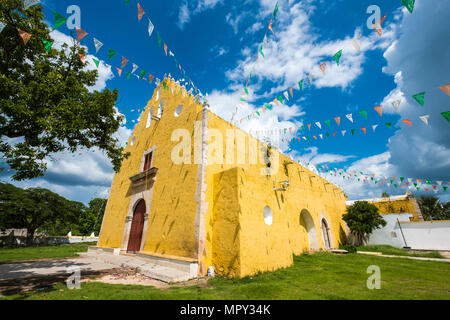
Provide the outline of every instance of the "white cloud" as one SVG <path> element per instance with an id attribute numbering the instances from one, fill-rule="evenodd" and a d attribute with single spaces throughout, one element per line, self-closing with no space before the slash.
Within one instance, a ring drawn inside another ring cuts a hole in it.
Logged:
<path id="1" fill-rule="evenodd" d="M 198 0 L 196 1 L 184 1 L 180 7 L 180 10 L 178 16 L 178 25 L 180 29 L 183 29 L 186 23 L 190 22 L 192 16 L 196 15 L 210 9 L 212 9 L 217 5 L 223 3 L 223 0 Z"/>

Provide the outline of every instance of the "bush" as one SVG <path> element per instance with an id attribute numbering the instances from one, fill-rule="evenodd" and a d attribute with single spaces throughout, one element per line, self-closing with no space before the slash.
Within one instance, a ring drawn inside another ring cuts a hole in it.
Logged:
<path id="1" fill-rule="evenodd" d="M 340 244 L 339 249 L 348 251 L 350 253 L 356 253 L 357 251 L 357 247 L 353 245 L 349 244 L 344 244 L 346 245 L 341 245 Z"/>

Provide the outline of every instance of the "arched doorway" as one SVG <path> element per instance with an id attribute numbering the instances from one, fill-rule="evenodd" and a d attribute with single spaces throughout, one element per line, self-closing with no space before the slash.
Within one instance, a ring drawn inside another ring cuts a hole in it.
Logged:
<path id="1" fill-rule="evenodd" d="M 144 224 L 144 218 L 146 211 L 146 206 L 145 202 L 142 198 L 136 206 L 134 210 L 133 217 L 131 225 L 130 234 L 128 243 L 127 252 L 131 253 L 135 253 L 140 251 L 141 244 Z"/>
<path id="2" fill-rule="evenodd" d="M 327 251 L 328 250 L 332 248 L 331 239 L 330 229 L 326 220 L 322 218 L 321 223 L 321 228 L 323 236 L 324 243 L 324 247 Z"/>
<path id="3" fill-rule="evenodd" d="M 306 209 L 305 209 L 301 211 L 300 216 L 300 225 L 303 226 L 306 231 L 308 236 L 309 248 L 310 251 L 318 251 L 319 249 L 317 234 L 312 216 L 311 215 Z"/>

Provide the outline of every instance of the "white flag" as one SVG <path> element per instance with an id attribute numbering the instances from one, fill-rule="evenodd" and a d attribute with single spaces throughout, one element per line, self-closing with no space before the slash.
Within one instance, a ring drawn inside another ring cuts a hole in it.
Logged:
<path id="1" fill-rule="evenodd" d="M 429 115 L 426 115 L 418 117 L 424 122 L 424 123 L 428 125 L 429 123 L 428 124 Z"/>
<path id="2" fill-rule="evenodd" d="M 286 91 L 283 93 L 287 100 L 289 101 L 289 95 L 287 91 Z"/>
<path id="3" fill-rule="evenodd" d="M 308 75 L 309 81 L 311 85 L 312 83 L 312 81 L 314 77 L 314 74 L 312 73 Z"/>
<path id="4" fill-rule="evenodd" d="M 154 29 L 154 25 L 152 23 L 150 19 L 148 19 L 149 24 L 148 25 L 148 30 L 149 36 L 150 38 Z"/>
<path id="5" fill-rule="evenodd" d="M 320 122 L 316 122 L 315 124 L 321 129 L 321 125 Z"/>
<path id="6" fill-rule="evenodd" d="M 30 7 L 40 3 L 40 1 L 38 0 L 25 0 L 24 3 L 24 9 L 26 10 Z"/>
<path id="7" fill-rule="evenodd" d="M 372 127 L 374 132 L 375 132 L 375 129 L 379 126 L 377 125 L 373 125 Z"/>
<path id="8" fill-rule="evenodd" d="M 0 34 L 6 26 L 7 25 L 2 22 L 0 22 Z"/>
<path id="9" fill-rule="evenodd" d="M 98 53 L 98 52 L 103 45 L 104 44 L 95 38 L 94 39 L 94 44 L 96 49 L 96 53 Z"/>
<path id="10" fill-rule="evenodd" d="M 169 54 L 170 56 L 174 56 L 174 55 L 169 49 Z"/>
<path id="11" fill-rule="evenodd" d="M 346 118 L 353 123 L 353 121 L 352 114 L 348 114 L 347 113 Z"/>
<path id="12" fill-rule="evenodd" d="M 323 139 L 323 135 L 321 134 L 319 135 L 321 139 Z"/>
<path id="13" fill-rule="evenodd" d="M 267 36 L 266 35 L 264 36 L 263 45 L 266 46 L 267 46 Z"/>
<path id="14" fill-rule="evenodd" d="M 393 101 L 392 104 L 393 107 L 395 111 L 398 111 L 399 107 L 401 103 L 401 100 L 395 100 L 397 101 Z"/>
<path id="15" fill-rule="evenodd" d="M 444 181 L 436 181 L 439 186 L 441 186 L 443 182 Z"/>
<path id="16" fill-rule="evenodd" d="M 342 133 L 343 136 L 345 136 L 346 130 L 343 130 Z"/>
<path id="17" fill-rule="evenodd" d="M 134 73 L 139 67 L 135 64 L 133 62 L 133 68 L 132 73 Z"/>
<path id="18" fill-rule="evenodd" d="M 358 34 L 358 36 L 357 34 L 353 40 L 352 39 L 353 45 L 355 49 L 359 54 L 360 50 L 360 41 L 361 35 Z"/>

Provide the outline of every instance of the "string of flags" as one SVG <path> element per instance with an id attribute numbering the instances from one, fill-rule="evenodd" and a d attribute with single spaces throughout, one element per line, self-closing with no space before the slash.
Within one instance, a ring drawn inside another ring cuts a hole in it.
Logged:
<path id="1" fill-rule="evenodd" d="M 283 100 L 285 99 L 289 102 L 289 92 L 292 99 L 294 95 L 293 92 L 296 88 L 290 87 L 281 94 L 277 96 L 274 100 L 269 103 L 265 103 L 262 107 L 258 109 L 250 115 L 247 116 L 240 119 L 239 122 L 245 121 L 260 115 L 260 111 L 267 109 L 271 110 L 271 106 L 277 105 L 279 101 L 283 104 Z M 306 75 L 307 76 L 298 82 L 298 90 L 302 92 L 309 79 L 309 85 L 311 86 L 316 75 L 314 71 Z M 381 38 L 382 35 L 382 24 L 386 18 L 387 14 L 386 14 L 373 24 L 374 29 Z M 352 41 L 352 45 L 357 52 L 360 53 L 360 44 L 361 34 L 356 34 Z M 402 3 L 408 10 L 412 14 L 414 8 L 415 0 L 402 0 Z M 243 92 L 239 103 L 240 105 L 247 102 L 247 97 L 249 93 L 247 88 L 250 77 L 249 77 Z M 340 64 L 340 60 L 342 56 L 344 49 L 341 49 L 332 56 L 333 59 L 338 67 Z M 319 68 L 323 76 L 325 76 L 327 67 L 330 63 L 326 61 L 319 64 Z M 237 106 L 230 122 L 236 125 L 235 117 L 237 114 Z M 260 55 L 264 58 L 263 50 L 263 44 L 259 48 Z M 273 15 L 275 16 L 278 9 L 278 2 Z M 421 99 L 419 95 L 417 99 Z"/>
<path id="2" fill-rule="evenodd" d="M 240 100 L 239 104 L 237 105 L 236 106 L 232 116 L 231 122 L 233 122 L 235 117 L 237 114 L 239 105 L 246 101 L 246 97 L 249 93 L 247 88 L 251 79 L 253 73 L 255 68 L 255 65 L 258 61 L 259 55 L 260 55 L 264 58 L 263 46 L 267 45 L 267 30 L 264 35 L 263 42 L 258 46 L 258 50 L 254 64 L 254 65 L 248 77 L 242 94 Z M 277 14 L 279 9 L 278 5 L 278 1 L 276 4 L 269 23 L 268 28 L 272 33 L 273 35 L 275 34 L 272 27 L 272 24 L 276 19 Z"/>

